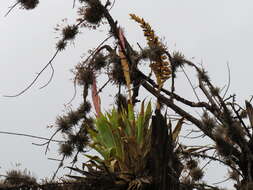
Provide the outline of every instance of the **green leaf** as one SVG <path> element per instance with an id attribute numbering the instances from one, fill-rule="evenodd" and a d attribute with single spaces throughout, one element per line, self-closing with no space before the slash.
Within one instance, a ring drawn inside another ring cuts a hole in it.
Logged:
<path id="1" fill-rule="evenodd" d="M 102 113 L 96 121 L 97 131 L 98 129 L 99 134 L 97 134 L 101 137 L 101 141 L 100 143 L 104 145 L 106 147 L 113 147 L 115 146 L 114 139 L 110 126 L 110 124 L 107 119 Z"/>
<path id="2" fill-rule="evenodd" d="M 138 118 L 137 119 L 137 142 L 139 145 L 142 141 L 143 137 L 143 130 L 144 124 L 143 126 L 144 122 L 143 124 L 144 118 L 144 116 L 140 114 Z"/>

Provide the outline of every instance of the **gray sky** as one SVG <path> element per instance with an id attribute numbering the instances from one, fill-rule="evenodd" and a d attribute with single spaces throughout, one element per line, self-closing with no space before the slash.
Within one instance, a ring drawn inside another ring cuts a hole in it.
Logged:
<path id="1" fill-rule="evenodd" d="M 195 57 L 193 61 L 204 64 L 215 83 L 222 87 L 227 83 L 227 62 L 229 62 L 231 73 L 231 87 L 229 92 L 238 94 L 238 100 L 242 101 L 253 94 L 253 88 L 251 84 L 252 60 L 251 55 L 253 40 L 252 36 L 253 30 L 252 22 L 253 14 L 253 2 L 249 0 L 240 1 L 236 0 L 161 0 L 121 1 L 117 0 L 111 13 L 124 29 L 126 37 L 136 46 L 136 42 L 145 43 L 142 31 L 135 22 L 130 20 L 128 14 L 133 13 L 145 18 L 151 25 L 160 37 L 164 37 L 170 50 L 178 50 L 184 53 L 188 58 Z M 74 21 L 76 10 L 72 8 L 72 1 L 50 0 L 43 0 L 35 10 L 27 11 L 16 9 L 7 17 L 0 16 L 0 27 L 1 31 L 0 40 L 0 60 L 1 64 L 0 75 L 0 95 L 15 94 L 25 87 L 48 61 L 54 53 L 57 33 L 54 33 L 54 28 L 63 18 L 67 18 L 70 24 Z M 32 134 L 40 136 L 49 137 L 53 131 L 46 128 L 47 125 L 53 124 L 57 115 L 61 114 L 64 109 L 64 104 L 70 100 L 73 94 L 72 75 L 70 70 L 79 61 L 82 54 L 86 53 L 88 49 L 94 47 L 106 37 L 107 32 L 103 27 L 100 31 L 94 32 L 83 30 L 74 45 L 70 46 L 54 60 L 55 73 L 54 78 L 48 87 L 42 90 L 37 89 L 49 79 L 50 70 L 46 71 L 34 87 L 22 96 L 15 98 L 8 98 L 0 97 L 0 130 Z M 52 146 L 51 152 L 45 156 L 43 147 L 37 147 L 30 143 L 39 141 L 23 137 L 0 135 L 0 174 L 12 167 L 17 163 L 21 163 L 23 168 L 27 168 L 36 173 L 38 177 L 50 176 L 57 166 L 55 162 L 46 159 L 55 155 L 56 146 Z M 15 1 L 1 1 L 0 15 L 4 15 L 8 9 Z M 178 85 L 179 89 L 184 90 L 186 83 L 183 79 Z M 73 102 L 74 106 L 80 104 L 79 97 Z M 213 176 L 212 181 L 219 181 L 220 178 Z M 108 94 L 104 99 L 110 98 Z"/>

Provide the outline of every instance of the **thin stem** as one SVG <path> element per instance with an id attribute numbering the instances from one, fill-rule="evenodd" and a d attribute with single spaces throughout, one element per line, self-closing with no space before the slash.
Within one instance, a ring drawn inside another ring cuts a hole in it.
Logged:
<path id="1" fill-rule="evenodd" d="M 25 89 L 18 93 L 14 95 L 4 95 L 4 97 L 17 97 L 21 95 L 31 88 L 38 79 L 42 73 L 43 73 L 46 68 L 47 70 L 47 67 L 51 65 L 52 62 L 60 51 L 58 49 L 50 60 L 42 69 L 37 75 L 35 78 Z"/>
<path id="2" fill-rule="evenodd" d="M 8 16 L 8 15 L 20 2 L 19 1 L 17 2 L 13 5 L 12 5 L 8 11 L 4 16 L 4 17 Z"/>
<path id="3" fill-rule="evenodd" d="M 32 135 L 21 133 L 10 132 L 4 131 L 0 131 L 0 134 L 5 134 L 12 135 L 21 136 L 33 138 L 38 139 L 45 140 L 49 140 L 51 139 L 43 137 Z M 52 142 L 56 142 L 59 143 L 64 141 L 56 140 L 51 140 Z"/>
<path id="4" fill-rule="evenodd" d="M 50 67 L 52 71 L 49 79 L 47 83 L 40 87 L 39 89 L 42 89 L 49 85 L 53 78 L 54 74 L 54 68 L 52 64 L 50 64 Z"/>

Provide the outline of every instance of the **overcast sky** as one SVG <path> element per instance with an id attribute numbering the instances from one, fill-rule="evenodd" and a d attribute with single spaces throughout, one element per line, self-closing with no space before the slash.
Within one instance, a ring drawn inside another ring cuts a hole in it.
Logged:
<path id="1" fill-rule="evenodd" d="M 161 38 L 162 36 L 170 50 L 178 50 L 182 52 L 189 58 L 194 57 L 195 63 L 202 63 L 207 69 L 214 82 L 223 87 L 227 82 L 228 75 L 226 66 L 229 62 L 231 73 L 231 85 L 229 93 L 236 93 L 240 102 L 253 95 L 253 87 L 251 83 L 252 64 L 253 28 L 252 24 L 253 12 L 253 2 L 249 0 L 239 1 L 235 0 L 134 0 L 122 1 L 116 0 L 115 6 L 111 12 L 114 17 L 124 29 L 126 36 L 134 46 L 138 42 L 144 45 L 145 40 L 139 26 L 129 19 L 129 13 L 134 13 L 146 19 Z M 29 11 L 14 9 L 8 17 L 0 16 L 0 96 L 14 94 L 24 88 L 36 75 L 54 53 L 57 34 L 53 29 L 63 18 L 67 18 L 70 24 L 74 21 L 77 9 L 72 9 L 72 1 L 53 0 L 43 0 L 35 10 Z M 54 60 L 55 73 L 54 78 L 50 85 L 42 90 L 37 89 L 46 82 L 50 74 L 50 70 L 46 71 L 34 87 L 22 96 L 15 98 L 8 98 L 0 97 L 0 130 L 5 131 L 25 133 L 48 137 L 52 134 L 52 130 L 46 128 L 46 126 L 53 124 L 57 115 L 63 113 L 65 103 L 69 101 L 73 94 L 72 76 L 70 69 L 81 60 L 81 56 L 90 48 L 95 47 L 108 33 L 103 27 L 100 31 L 94 32 L 83 30 L 75 44 L 69 47 Z M 33 146 L 32 142 L 41 142 L 37 140 L 15 136 L 0 135 L 0 175 L 8 169 L 14 167 L 15 163 L 21 163 L 23 168 L 27 168 L 36 174 L 39 178 L 51 175 L 57 166 L 55 162 L 46 158 L 56 156 L 56 147 L 52 146 L 50 153 L 45 156 L 43 147 Z M 7 13 L 8 7 L 15 2 L 11 0 L 3 0 L 0 7 L 0 15 Z M 73 102 L 74 106 L 81 102 L 78 98 Z M 184 89 L 185 84 L 181 82 L 179 88 Z M 213 177 L 214 182 L 221 179 Z M 104 99 L 109 98 L 108 94 Z"/>

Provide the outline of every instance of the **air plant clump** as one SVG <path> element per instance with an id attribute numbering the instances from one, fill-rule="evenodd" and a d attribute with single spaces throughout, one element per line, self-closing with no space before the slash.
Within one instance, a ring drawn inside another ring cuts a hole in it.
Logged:
<path id="1" fill-rule="evenodd" d="M 79 114 L 84 116 L 85 115 L 90 112 L 91 108 L 91 106 L 90 102 L 86 101 L 82 103 L 77 110 L 77 111 Z"/>
<path id="2" fill-rule="evenodd" d="M 219 87 L 215 87 L 210 89 L 211 94 L 215 96 L 219 96 L 220 92 L 220 88 Z"/>
<path id="3" fill-rule="evenodd" d="M 190 176 L 191 176 L 193 181 L 198 181 L 202 179 L 204 175 L 204 172 L 199 168 L 197 167 L 193 169 L 190 171 Z"/>
<path id="4" fill-rule="evenodd" d="M 90 7 L 86 9 L 85 12 L 85 20 L 90 23 L 93 24 L 98 24 L 101 20 L 103 16 L 103 10 L 100 10 L 99 7 Z M 99 10 L 98 11 L 98 12 L 95 11 Z"/>
<path id="5" fill-rule="evenodd" d="M 65 49 L 67 45 L 67 41 L 63 40 L 59 40 L 56 44 L 56 49 L 60 51 L 66 50 Z"/>
<path id="6" fill-rule="evenodd" d="M 207 129 L 211 131 L 217 126 L 217 123 L 215 119 L 210 117 L 208 113 L 206 112 L 204 112 L 202 117 L 202 121 Z"/>
<path id="7" fill-rule="evenodd" d="M 89 138 L 86 130 L 81 130 L 81 132 L 77 133 L 74 139 L 72 139 L 77 150 L 77 151 L 82 152 L 80 151 L 84 151 L 84 149 L 89 143 Z"/>
<path id="8" fill-rule="evenodd" d="M 73 155 L 74 149 L 73 145 L 71 143 L 67 142 L 63 143 L 60 145 L 59 151 L 59 154 L 64 155 L 66 157 L 71 157 Z"/>
<path id="9" fill-rule="evenodd" d="M 90 103 L 86 102 L 86 103 L 81 104 L 77 111 L 72 111 L 74 110 L 69 111 L 66 115 L 62 116 L 59 116 L 56 120 L 56 126 L 63 132 L 69 132 L 72 128 L 73 126 L 77 125 L 80 120 L 85 117 L 86 114 L 90 111 L 91 107 Z"/>
<path id="10" fill-rule="evenodd" d="M 101 21 L 104 16 L 104 12 L 103 7 L 100 2 L 101 1 L 93 0 L 89 0 L 91 1 L 86 1 L 87 5 L 80 8 L 79 7 L 78 14 L 81 17 L 77 20 L 81 21 L 84 20 L 88 22 L 90 24 L 95 25 L 99 25 Z"/>
<path id="11" fill-rule="evenodd" d="M 174 70 L 176 71 L 177 69 L 178 68 L 183 66 L 185 61 L 185 59 L 184 55 L 180 52 L 176 51 L 177 52 L 173 52 L 172 57 L 173 62 L 172 60 L 172 62 Z"/>
<path id="12" fill-rule="evenodd" d="M 126 85 L 126 81 L 125 79 L 123 70 L 121 64 L 115 63 L 114 63 L 112 67 L 111 72 L 110 74 L 114 83 L 117 84 L 122 85 Z"/>
<path id="13" fill-rule="evenodd" d="M 93 62 L 92 63 L 95 70 L 99 70 L 105 67 L 107 63 L 106 58 L 102 53 L 98 53 L 94 58 Z"/>
<path id="14" fill-rule="evenodd" d="M 232 125 L 227 128 L 227 134 L 231 139 L 232 140 L 235 142 L 237 142 L 241 140 L 243 137 L 244 139 L 245 133 L 245 132 L 243 128 L 240 124 L 239 122 L 233 122 Z"/>
<path id="15" fill-rule="evenodd" d="M 239 116 L 243 119 L 248 117 L 247 112 L 247 110 L 244 110 L 244 109 L 240 111 Z"/>
<path id="16" fill-rule="evenodd" d="M 36 179 L 36 178 L 31 175 L 31 173 L 26 170 L 23 171 L 19 170 L 11 170 L 6 172 L 6 178 L 4 182 L 5 184 L 14 185 L 35 185 L 37 184 Z"/>
<path id="17" fill-rule="evenodd" d="M 167 56 L 164 55 L 165 51 L 166 51 L 165 47 L 161 46 L 150 46 L 152 47 L 147 47 L 141 50 L 140 55 L 139 55 L 141 59 L 145 59 L 144 60 L 148 59 L 152 61 L 156 61 L 161 62 L 162 60 L 162 58 L 166 58 Z"/>
<path id="18" fill-rule="evenodd" d="M 148 59 L 149 59 L 149 56 L 151 52 L 151 49 L 149 47 L 142 49 L 142 51 L 140 53 L 140 54 L 141 59 L 145 59 L 143 60 Z"/>
<path id="19" fill-rule="evenodd" d="M 20 3 L 22 8 L 29 10 L 29 9 L 33 9 L 39 4 L 39 0 L 18 0 L 18 3 Z"/>
<path id="20" fill-rule="evenodd" d="M 65 116 L 59 116 L 58 118 L 57 116 L 56 122 L 56 126 L 61 132 L 66 133 L 70 131 L 71 131 L 71 130 L 73 126 L 69 119 L 69 117 Z"/>
<path id="21" fill-rule="evenodd" d="M 82 125 L 83 128 L 88 129 L 86 128 L 93 129 L 95 128 L 94 123 L 94 119 L 92 117 L 88 117 L 84 119 Z"/>
<path id="22" fill-rule="evenodd" d="M 87 67 L 85 67 L 79 64 L 80 65 L 77 65 L 75 69 L 76 69 L 75 73 L 76 77 L 76 80 L 79 85 L 84 85 L 86 84 L 91 85 L 93 82 L 93 74 L 94 74 L 93 70 Z"/>
<path id="23" fill-rule="evenodd" d="M 215 139 L 216 145 L 216 149 L 220 155 L 226 157 L 230 155 L 231 155 L 231 145 L 227 142 L 219 135 L 216 134 Z"/>
<path id="24" fill-rule="evenodd" d="M 77 111 L 72 111 L 72 110 L 67 114 L 68 120 L 69 118 L 69 123 L 74 126 L 75 124 L 76 126 L 81 118 L 82 120 L 81 114 Z"/>
<path id="25" fill-rule="evenodd" d="M 210 80 L 210 79 L 208 75 L 207 76 L 207 71 L 203 70 L 205 69 L 200 69 L 198 73 L 198 75 L 199 79 L 205 82 L 211 81 Z"/>
<path id="26" fill-rule="evenodd" d="M 81 130 L 80 128 L 80 131 L 75 134 L 73 133 L 69 133 L 67 137 L 68 137 L 68 139 L 69 143 L 73 145 L 79 149 L 81 146 L 83 150 L 83 148 L 89 143 L 89 140 L 86 129 L 84 131 L 83 127 Z"/>
<path id="27" fill-rule="evenodd" d="M 144 59 L 148 58 L 152 61 L 161 61 L 161 57 L 165 52 L 165 47 L 164 47 L 160 45 L 155 45 L 151 46 L 142 50 L 141 54 L 143 58 Z"/>
<path id="28" fill-rule="evenodd" d="M 191 160 L 187 161 L 186 165 L 189 170 L 191 170 L 198 167 L 198 162 L 196 160 L 190 159 Z"/>
<path id="29" fill-rule="evenodd" d="M 78 33 L 78 26 L 74 25 L 69 25 L 65 27 L 62 29 L 62 32 L 63 40 L 74 40 L 74 39 Z"/>

